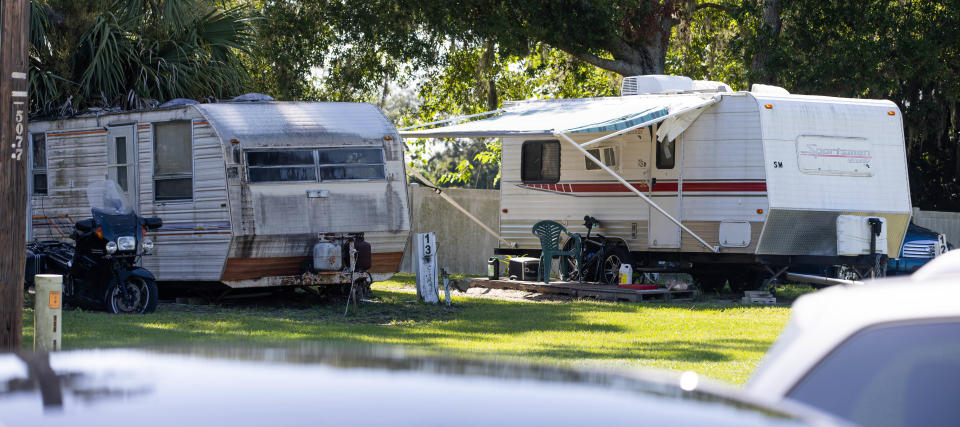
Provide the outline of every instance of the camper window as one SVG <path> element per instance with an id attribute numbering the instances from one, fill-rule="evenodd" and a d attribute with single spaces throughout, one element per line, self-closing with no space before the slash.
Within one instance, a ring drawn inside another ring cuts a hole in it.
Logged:
<path id="1" fill-rule="evenodd" d="M 158 201 L 191 200 L 193 187 L 192 125 L 191 121 L 171 121 L 165 122 L 153 123 L 154 135 L 154 199 Z"/>
<path id="2" fill-rule="evenodd" d="M 48 193 L 47 182 L 45 133 L 32 134 L 32 149 L 31 153 L 32 159 L 31 165 L 32 173 L 32 193 L 38 195 L 44 195 Z"/>
<path id="3" fill-rule="evenodd" d="M 522 166 L 521 171 L 521 180 L 525 183 L 555 183 L 559 181 L 560 175 L 560 146 L 559 141 L 553 140 L 547 141 L 525 141 L 522 146 L 521 159 Z"/>
<path id="4" fill-rule="evenodd" d="M 675 167 L 676 159 L 676 145 L 675 140 L 671 140 L 667 141 L 663 140 L 658 140 L 656 146 L 656 165 L 657 169 L 672 169 Z"/>
<path id="5" fill-rule="evenodd" d="M 613 168 L 617 168 L 617 162 L 616 149 L 612 147 L 601 148 L 588 150 L 591 155 L 600 160 L 607 166 Z M 601 170 L 600 166 L 585 156 L 586 168 L 588 170 Z"/>
<path id="6" fill-rule="evenodd" d="M 254 151 L 246 152 L 249 182 L 308 182 L 342 180 L 365 180 L 385 178 L 385 164 L 382 148 L 338 148 L 332 149 L 274 151 Z"/>
<path id="7" fill-rule="evenodd" d="M 319 149 L 317 155 L 320 174 L 322 181 L 337 180 L 368 179 L 385 179 L 385 174 L 383 150 L 378 148 L 351 149 Z"/>
<path id="8" fill-rule="evenodd" d="M 317 177 L 313 150 L 290 150 L 288 151 L 275 151 L 247 152 L 248 177 L 250 182 L 283 182 L 316 181 Z"/>

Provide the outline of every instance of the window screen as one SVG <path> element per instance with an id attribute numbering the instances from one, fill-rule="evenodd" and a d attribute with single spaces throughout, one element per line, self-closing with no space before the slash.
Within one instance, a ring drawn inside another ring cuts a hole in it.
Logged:
<path id="1" fill-rule="evenodd" d="M 607 147 L 601 148 L 587 150 L 589 154 L 600 160 L 605 165 L 612 168 L 616 168 L 618 165 L 616 153 L 616 149 L 613 147 Z M 585 156 L 586 170 L 601 170 L 600 166 Z"/>
<path id="2" fill-rule="evenodd" d="M 823 360 L 789 393 L 789 397 L 864 425 L 879 426 L 930 426 L 955 424 L 960 418 L 960 405 L 956 405 L 956 396 L 960 396 L 960 320 L 953 319 L 921 324 L 898 324 L 878 326 L 861 331 L 843 343 Z"/>
<path id="3" fill-rule="evenodd" d="M 657 169 L 672 169 L 675 167 L 676 159 L 676 140 L 664 141 L 659 139 L 656 144 L 656 165 Z"/>
<path id="4" fill-rule="evenodd" d="M 47 182 L 46 153 L 45 138 L 45 134 L 42 133 L 32 134 L 32 150 L 31 154 L 32 158 L 31 166 L 32 170 L 32 182 L 33 194 L 44 195 L 48 193 Z"/>
<path id="5" fill-rule="evenodd" d="M 585 156 L 586 170 L 600 170 L 601 168 L 600 166 L 589 158 Z M 599 149 L 591 149 L 587 150 L 589 154 L 598 159 L 602 161 L 601 155 Z"/>
<path id="6" fill-rule="evenodd" d="M 560 145 L 558 141 L 554 140 L 548 141 L 527 141 L 523 143 L 521 157 L 521 179 L 524 182 L 535 183 L 555 183 L 559 181 L 560 175 Z"/>
<path id="7" fill-rule="evenodd" d="M 321 179 L 325 181 L 334 180 L 369 179 L 384 179 L 385 175 L 383 155 L 383 150 L 378 148 L 370 148 L 368 149 L 323 149 L 317 150 L 319 167 Z"/>
<path id="8" fill-rule="evenodd" d="M 113 152 L 115 156 L 114 162 L 119 166 L 115 166 L 116 174 L 116 180 L 123 192 L 128 192 L 129 190 L 127 158 L 127 142 L 126 137 L 115 137 L 113 142 L 115 146 Z"/>
<path id="9" fill-rule="evenodd" d="M 154 135 L 154 198 L 158 201 L 181 200 L 191 200 L 193 187 L 192 124 L 189 120 L 153 123 Z"/>
<path id="10" fill-rule="evenodd" d="M 603 160 L 604 164 L 612 168 L 616 168 L 618 165 L 616 156 L 616 152 L 615 148 L 611 147 L 607 147 L 603 149 L 603 156 L 604 154 Z"/>
<path id="11" fill-rule="evenodd" d="M 250 151 L 246 153 L 247 160 L 248 178 L 250 182 L 306 182 L 348 180 L 376 180 L 385 178 L 385 165 L 382 148 L 339 148 L 335 149 L 308 149 L 277 151 Z"/>

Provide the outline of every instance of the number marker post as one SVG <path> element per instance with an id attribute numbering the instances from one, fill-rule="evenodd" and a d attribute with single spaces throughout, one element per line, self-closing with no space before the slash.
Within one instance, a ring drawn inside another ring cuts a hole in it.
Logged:
<path id="1" fill-rule="evenodd" d="M 418 299 L 425 302 L 435 304 L 439 303 L 439 290 L 437 260 L 437 246 L 436 237 L 433 232 L 415 234 L 415 249 L 414 254 L 415 256 L 416 276 Z"/>

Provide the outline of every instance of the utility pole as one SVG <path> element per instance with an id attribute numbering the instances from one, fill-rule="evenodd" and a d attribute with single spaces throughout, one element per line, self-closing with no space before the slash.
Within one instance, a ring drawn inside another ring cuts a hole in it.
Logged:
<path id="1" fill-rule="evenodd" d="M 22 344 L 22 313 L 25 258 L 25 229 L 27 217 L 26 206 L 27 197 L 26 164 L 30 145 L 28 141 L 27 116 L 29 109 L 28 86 L 29 0 L 0 0 L 0 101 L 0 244 L 3 248 L 0 252 L 0 352 L 20 351 Z"/>

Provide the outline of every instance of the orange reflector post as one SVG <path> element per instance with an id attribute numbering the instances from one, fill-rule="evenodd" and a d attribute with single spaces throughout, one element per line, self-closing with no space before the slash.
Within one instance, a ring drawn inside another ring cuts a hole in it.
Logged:
<path id="1" fill-rule="evenodd" d="M 765 104 L 765 108 L 768 109 L 772 109 L 773 107 L 773 105 L 771 104 Z"/>

